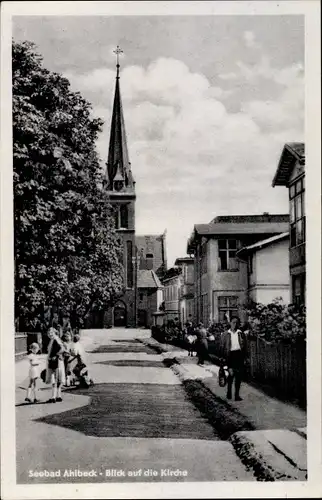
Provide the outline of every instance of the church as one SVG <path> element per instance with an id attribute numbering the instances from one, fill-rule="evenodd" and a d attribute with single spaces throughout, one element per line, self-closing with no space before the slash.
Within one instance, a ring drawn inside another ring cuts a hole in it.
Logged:
<path id="1" fill-rule="evenodd" d="M 115 90 L 112 114 L 108 155 L 106 166 L 106 187 L 109 200 L 115 211 L 115 225 L 123 246 L 123 258 L 125 293 L 115 304 L 104 312 L 103 327 L 152 327 L 153 313 L 158 312 L 163 299 L 163 288 L 160 279 L 167 268 L 166 249 L 166 234 L 136 236 L 135 227 L 135 204 L 136 200 L 135 181 L 132 173 L 128 150 L 120 88 L 120 72 L 119 55 L 122 51 L 117 47 L 115 52 L 117 57 Z"/>

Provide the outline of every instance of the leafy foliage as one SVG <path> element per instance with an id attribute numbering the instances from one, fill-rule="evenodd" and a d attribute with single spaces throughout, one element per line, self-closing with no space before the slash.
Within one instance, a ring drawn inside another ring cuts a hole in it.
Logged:
<path id="1" fill-rule="evenodd" d="M 248 317 L 249 335 L 256 337 L 261 337 L 270 342 L 288 342 L 293 343 L 306 340 L 306 310 L 304 306 L 288 305 L 283 304 L 281 299 L 275 299 L 272 303 L 265 305 L 258 303 L 250 302 L 246 308 L 246 312 Z"/>
<path id="2" fill-rule="evenodd" d="M 81 321 L 92 307 L 102 308 L 123 292 L 123 268 L 121 262 L 121 246 L 115 230 L 113 215 L 103 188 L 103 177 L 95 148 L 95 142 L 103 124 L 101 120 L 91 118 L 91 105 L 77 92 L 72 92 L 67 79 L 44 68 L 41 57 L 35 52 L 35 46 L 30 42 L 13 43 L 12 60 L 13 90 L 13 143 L 15 242 L 15 316 L 21 318 L 28 329 L 36 328 L 36 322 L 44 323 L 44 309 L 49 307 L 63 314 L 69 314 L 74 322 Z"/>

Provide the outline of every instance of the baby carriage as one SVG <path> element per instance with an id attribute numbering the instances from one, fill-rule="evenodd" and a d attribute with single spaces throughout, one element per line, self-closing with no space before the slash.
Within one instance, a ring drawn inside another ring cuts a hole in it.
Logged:
<path id="1" fill-rule="evenodd" d="M 88 388 L 94 385 L 94 381 L 90 378 L 87 366 L 82 360 L 78 360 L 77 364 L 75 366 L 71 371 L 74 377 L 73 378 L 74 385 L 78 385 L 79 387 Z"/>

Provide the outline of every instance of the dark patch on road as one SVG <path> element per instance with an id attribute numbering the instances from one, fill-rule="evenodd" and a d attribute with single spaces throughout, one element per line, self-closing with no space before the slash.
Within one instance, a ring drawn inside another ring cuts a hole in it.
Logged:
<path id="1" fill-rule="evenodd" d="M 155 351 L 149 347 L 144 345 L 140 343 L 141 344 L 135 345 L 102 345 L 92 351 L 92 354 L 105 353 L 138 353 L 155 354 Z"/>
<path id="2" fill-rule="evenodd" d="M 107 361 L 103 361 L 97 362 L 94 364 L 110 365 L 114 366 L 143 367 L 164 368 L 164 364 L 160 361 L 142 360 L 109 360 Z"/>
<path id="3" fill-rule="evenodd" d="M 221 398 L 217 397 L 199 380 L 188 379 L 182 382 L 183 385 L 189 398 L 200 412 L 205 415 L 222 440 L 228 440 L 231 435 L 239 431 L 243 431 L 256 430 L 252 423 L 247 420 L 237 409 L 233 408 Z"/>
<path id="4" fill-rule="evenodd" d="M 60 426 L 84 433 L 85 435 L 101 437 L 134 437 L 157 438 L 179 438 L 194 439 L 217 440 L 218 438 L 213 428 L 188 399 L 182 386 L 176 386 L 160 384 L 98 384 L 86 390 L 78 389 L 74 393 L 90 396 L 91 400 L 89 405 L 37 419 L 37 421 Z"/>

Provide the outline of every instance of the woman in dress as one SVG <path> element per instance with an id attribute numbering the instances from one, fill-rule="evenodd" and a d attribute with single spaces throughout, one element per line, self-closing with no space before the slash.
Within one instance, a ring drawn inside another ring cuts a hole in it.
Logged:
<path id="1" fill-rule="evenodd" d="M 65 350 L 63 343 L 56 332 L 55 328 L 51 327 L 48 332 L 49 341 L 48 348 L 47 366 L 46 379 L 46 383 L 52 385 L 52 398 L 47 402 L 54 403 L 62 401 L 61 392 L 61 387 L 65 380 L 65 374 L 63 354 L 64 354 Z"/>

